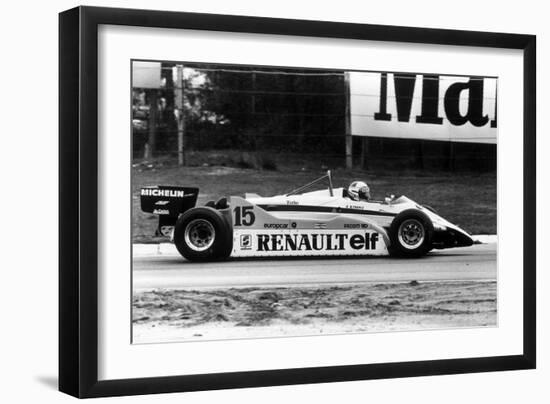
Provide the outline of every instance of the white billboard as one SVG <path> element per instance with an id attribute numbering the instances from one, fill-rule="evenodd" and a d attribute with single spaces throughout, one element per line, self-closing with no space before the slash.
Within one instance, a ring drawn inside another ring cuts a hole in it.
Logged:
<path id="1" fill-rule="evenodd" d="M 454 76 L 408 73 L 361 72 L 350 72 L 349 77 L 351 135 L 393 138 L 422 139 L 431 140 L 496 144 L 497 138 L 497 78 Z"/>
<path id="2" fill-rule="evenodd" d="M 136 88 L 140 88 L 157 89 L 161 87 L 161 62 L 154 62 L 134 61 L 132 67 L 133 67 L 132 78 L 133 82 L 132 85 Z"/>

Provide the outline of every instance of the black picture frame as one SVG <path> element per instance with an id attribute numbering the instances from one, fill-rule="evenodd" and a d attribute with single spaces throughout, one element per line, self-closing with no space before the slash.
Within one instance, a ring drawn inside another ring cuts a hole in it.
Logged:
<path id="1" fill-rule="evenodd" d="M 480 32 L 268 18 L 109 8 L 79 7 L 61 13 L 59 17 L 59 249 L 59 390 L 77 397 L 95 397 L 314 383 L 494 371 L 536 368 L 536 143 L 535 131 L 536 113 L 536 37 L 532 35 Z M 237 32 L 433 44 L 518 49 L 523 51 L 523 140 L 524 144 L 523 169 L 524 186 L 523 191 L 523 351 L 521 355 L 324 367 L 290 369 L 100 381 L 97 376 L 98 366 L 98 129 L 98 28 L 99 24 Z"/>

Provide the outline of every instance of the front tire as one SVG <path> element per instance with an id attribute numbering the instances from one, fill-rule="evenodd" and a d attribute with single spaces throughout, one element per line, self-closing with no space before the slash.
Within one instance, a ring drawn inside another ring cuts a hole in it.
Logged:
<path id="1" fill-rule="evenodd" d="M 391 243 L 390 250 L 391 255 L 400 257 L 415 258 L 425 255 L 432 249 L 433 229 L 433 224 L 427 215 L 420 211 L 414 209 L 410 209 L 402 212 L 394 218 L 391 224 L 389 234 Z"/>
<path id="2" fill-rule="evenodd" d="M 210 261 L 224 259 L 230 255 L 232 248 L 232 232 L 223 218 L 221 213 L 210 207 L 197 207 L 186 212 L 178 218 L 174 230 L 174 243 L 179 253 L 185 258 L 191 261 Z"/>

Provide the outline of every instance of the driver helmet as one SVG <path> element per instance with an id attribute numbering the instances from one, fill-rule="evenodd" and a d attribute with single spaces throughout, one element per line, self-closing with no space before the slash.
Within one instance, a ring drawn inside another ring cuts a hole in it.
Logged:
<path id="1" fill-rule="evenodd" d="M 362 181 L 353 181 L 348 188 L 348 194 L 350 198 L 356 201 L 363 200 L 368 201 L 370 198 L 370 189 L 366 183 Z"/>

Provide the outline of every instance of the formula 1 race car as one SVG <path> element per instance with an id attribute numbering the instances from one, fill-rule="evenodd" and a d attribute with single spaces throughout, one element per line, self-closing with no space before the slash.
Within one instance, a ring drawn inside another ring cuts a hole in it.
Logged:
<path id="1" fill-rule="evenodd" d="M 171 237 L 177 249 L 182 256 L 191 261 L 204 261 L 225 259 L 229 257 L 329 256 L 386 255 L 405 257 L 420 257 L 435 249 L 470 246 L 474 242 L 469 234 L 457 226 L 444 219 L 428 206 L 423 206 L 404 196 L 387 198 L 383 201 L 357 200 L 350 197 L 347 188 L 333 188 L 330 170 L 326 175 L 287 194 L 268 197 L 264 197 L 254 194 L 245 194 L 244 198 L 235 196 L 207 202 L 205 206 L 196 207 L 199 188 L 168 186 L 145 187 L 141 189 L 141 207 L 143 211 L 159 215 L 157 234 Z M 303 191 L 327 179 L 329 188 L 307 192 Z"/>

